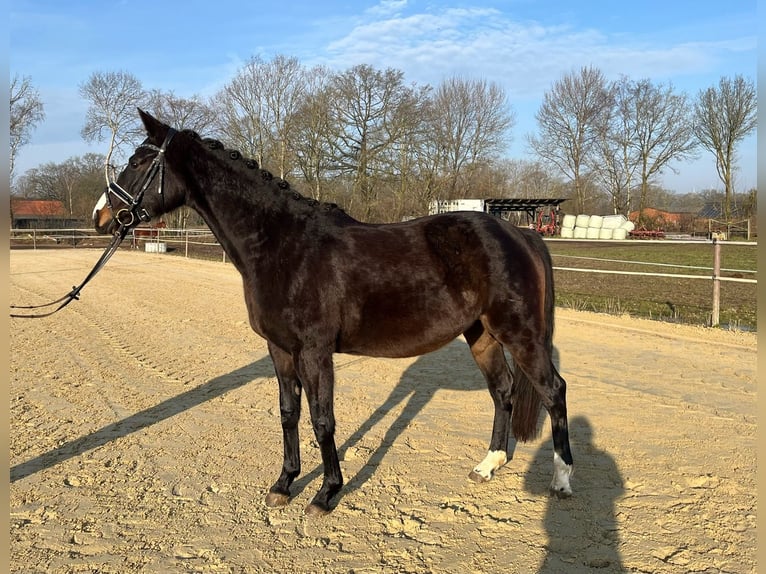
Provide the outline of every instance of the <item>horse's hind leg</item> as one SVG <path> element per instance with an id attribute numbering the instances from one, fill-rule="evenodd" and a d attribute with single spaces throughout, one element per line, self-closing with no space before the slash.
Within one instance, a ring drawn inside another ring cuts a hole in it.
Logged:
<path id="1" fill-rule="evenodd" d="M 521 372 L 516 371 L 515 383 L 518 387 L 514 392 L 514 401 L 517 408 L 526 409 L 530 412 L 517 413 L 520 420 L 527 421 L 528 428 L 520 430 L 534 436 L 533 425 L 537 425 L 540 401 L 550 416 L 554 452 L 554 472 L 550 487 L 552 493 L 560 497 L 568 497 L 572 494 L 570 479 L 573 469 L 573 459 L 570 448 L 567 417 L 566 392 L 566 383 L 553 364 L 551 353 L 547 346 L 543 343 L 520 342 L 514 338 L 502 341 L 509 350 Z M 541 401 L 518 399 L 521 394 L 535 391 L 538 393 Z M 514 423 L 514 433 L 518 433 Z"/>
<path id="2" fill-rule="evenodd" d="M 266 499 L 266 504 L 271 507 L 284 506 L 289 501 L 291 484 L 300 473 L 301 468 L 298 426 L 301 412 L 301 383 L 297 375 L 291 355 L 269 343 L 269 350 L 275 369 L 279 383 L 279 395 L 281 422 L 283 433 L 284 458 L 282 471 L 276 483 L 271 487 Z"/>
<path id="3" fill-rule="evenodd" d="M 549 362 L 553 377 L 544 381 L 551 381 L 551 385 L 546 387 L 548 398 L 544 398 L 544 404 L 551 420 L 551 424 L 554 452 L 554 473 L 550 488 L 551 492 L 557 496 L 563 498 L 571 496 L 572 492 L 570 484 L 570 477 L 573 471 L 573 458 L 571 452 L 569 440 L 566 399 L 566 383 L 550 360 Z"/>
<path id="4" fill-rule="evenodd" d="M 475 361 L 485 378 L 494 404 L 494 415 L 493 428 L 488 452 L 484 460 L 473 469 L 469 477 L 476 482 L 486 482 L 492 478 L 496 470 L 503 466 L 509 460 L 507 451 L 510 432 L 512 379 L 502 346 L 485 329 L 478 321 L 464 333 Z"/>

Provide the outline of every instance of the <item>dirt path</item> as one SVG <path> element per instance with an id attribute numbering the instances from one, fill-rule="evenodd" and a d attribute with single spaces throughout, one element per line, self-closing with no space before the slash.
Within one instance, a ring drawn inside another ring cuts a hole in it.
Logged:
<path id="1" fill-rule="evenodd" d="M 547 420 L 540 440 L 516 446 L 513 458 L 488 484 L 477 485 L 466 479 L 470 469 L 484 456 L 491 429 L 491 400 L 463 342 L 457 340 L 437 353 L 401 361 L 336 355 L 338 442 L 346 484 L 335 511 L 322 519 L 304 517 L 303 508 L 320 484 L 319 456 L 307 419 L 301 430 L 304 475 L 297 481 L 294 499 L 286 509 L 268 510 L 262 502 L 282 463 L 276 379 L 263 342 L 247 325 L 240 278 L 231 265 L 135 252 L 119 252 L 73 304 L 48 319 L 12 320 L 10 337 L 11 447 L 11 572 L 20 573 L 328 572 L 333 573 L 652 572 L 755 573 L 756 569 L 756 336 L 557 309 L 556 342 L 561 371 L 568 382 L 570 423 L 575 460 L 574 497 L 564 501 L 547 497 L 553 459 Z M 16 304 L 35 304 L 59 297 L 81 281 L 100 254 L 92 250 L 10 252 L 10 300 Z"/>

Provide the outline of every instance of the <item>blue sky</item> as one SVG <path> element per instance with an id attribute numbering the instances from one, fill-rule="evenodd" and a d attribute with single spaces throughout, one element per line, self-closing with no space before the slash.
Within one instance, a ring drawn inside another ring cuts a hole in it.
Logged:
<path id="1" fill-rule="evenodd" d="M 136 76 L 146 88 L 174 92 L 177 96 L 212 95 L 231 80 L 244 63 L 256 54 L 267 60 L 278 54 L 297 57 L 303 65 L 323 64 L 340 71 L 358 64 L 402 70 L 406 82 L 435 85 L 452 75 L 493 81 L 504 88 L 517 118 L 508 157 L 530 159 L 525 137 L 536 130 L 535 116 L 545 92 L 563 75 L 584 66 L 596 66 L 611 80 L 623 75 L 671 85 L 694 98 L 700 90 L 716 84 L 722 76 L 740 75 L 757 80 L 757 1 L 730 0 L 726 2 L 674 0 L 635 2 L 590 2 L 515 0 L 306 0 L 275 2 L 242 1 L 82 0 L 11 0 L 10 5 L 10 73 L 30 76 L 45 105 L 46 118 L 17 157 L 15 175 L 47 161 L 59 162 L 91 151 L 106 153 L 105 144 L 87 144 L 79 137 L 88 103 L 79 97 L 78 88 L 93 72 L 126 71 Z M 720 187 L 710 152 L 702 152 L 699 160 L 675 165 L 678 175 L 668 169 L 662 180 L 667 188 L 681 192 Z M 736 189 L 743 190 L 756 186 L 756 138 L 754 133 L 740 145 Z"/>

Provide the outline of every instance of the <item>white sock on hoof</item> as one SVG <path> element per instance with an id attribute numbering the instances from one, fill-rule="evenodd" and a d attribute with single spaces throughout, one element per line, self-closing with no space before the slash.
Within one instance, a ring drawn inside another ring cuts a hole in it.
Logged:
<path id="1" fill-rule="evenodd" d="M 474 472 L 478 474 L 486 480 L 490 480 L 493 476 L 495 471 L 507 463 L 507 453 L 504 451 L 494 451 L 490 450 L 483 461 L 474 468 Z"/>
<path id="2" fill-rule="evenodd" d="M 557 495 L 563 497 L 568 497 L 572 495 L 572 490 L 570 484 L 570 477 L 573 472 L 573 466 L 565 463 L 558 454 L 554 452 L 554 459 L 553 463 L 554 469 L 553 479 L 550 486 L 551 491 Z"/>

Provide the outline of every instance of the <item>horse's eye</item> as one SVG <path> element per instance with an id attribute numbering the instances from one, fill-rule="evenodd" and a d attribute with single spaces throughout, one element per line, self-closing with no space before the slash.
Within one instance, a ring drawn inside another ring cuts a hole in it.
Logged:
<path id="1" fill-rule="evenodd" d="M 134 160 L 130 162 L 130 164 L 131 168 L 136 169 L 137 169 L 139 165 L 137 161 Z"/>

